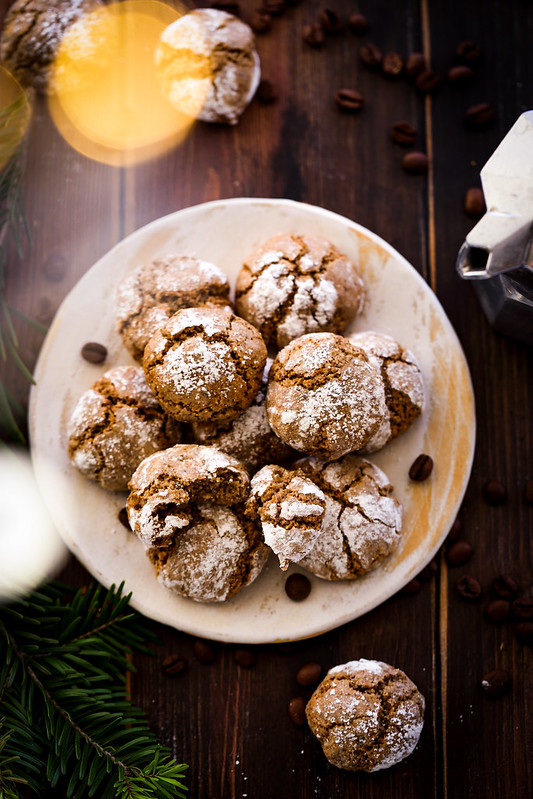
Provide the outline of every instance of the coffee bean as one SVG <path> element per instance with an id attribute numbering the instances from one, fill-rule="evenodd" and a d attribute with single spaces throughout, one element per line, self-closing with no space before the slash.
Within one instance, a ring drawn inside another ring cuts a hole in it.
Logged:
<path id="1" fill-rule="evenodd" d="M 503 504 L 507 501 L 507 489 L 500 480 L 492 479 L 486 482 L 483 487 L 483 493 L 486 500 L 489 504 L 495 506 Z"/>
<path id="2" fill-rule="evenodd" d="M 484 675 L 481 681 L 481 686 L 485 694 L 492 698 L 498 698 L 509 692 L 511 685 L 511 678 L 508 671 L 501 669 L 496 669 Z"/>
<path id="3" fill-rule="evenodd" d="M 417 89 L 422 93 L 431 94 L 435 92 L 439 87 L 441 82 L 439 77 L 433 70 L 425 70 L 416 76 L 415 84 Z"/>
<path id="4" fill-rule="evenodd" d="M 273 16 L 280 16 L 284 13 L 286 9 L 286 5 L 285 0 L 263 0 L 261 10 Z"/>
<path id="5" fill-rule="evenodd" d="M 51 282 L 60 282 L 65 275 L 67 270 L 66 258 L 59 254 L 53 254 L 45 261 L 42 267 L 42 272 L 45 278 Z"/>
<path id="6" fill-rule="evenodd" d="M 259 34 L 264 33 L 270 30 L 272 26 L 272 18 L 270 14 L 260 9 L 256 9 L 249 22 L 250 26 L 254 32 Z"/>
<path id="7" fill-rule="evenodd" d="M 497 599 L 488 604 L 485 609 L 485 617 L 490 623 L 497 624 L 503 623 L 509 616 L 511 608 L 511 604 L 508 600 L 502 599 Z"/>
<path id="8" fill-rule="evenodd" d="M 512 600 L 516 595 L 518 593 L 519 587 L 516 581 L 510 575 L 500 575 L 494 579 L 491 588 L 496 596 L 502 599 Z"/>
<path id="9" fill-rule="evenodd" d="M 463 540 L 459 540 L 452 544 L 446 552 L 446 559 L 449 565 L 453 566 L 462 564 L 470 560 L 474 552 L 472 545 L 468 542 Z"/>
<path id="10" fill-rule="evenodd" d="M 361 110 L 364 104 L 364 98 L 360 93 L 352 89 L 340 89 L 335 96 L 335 100 L 340 109 L 344 111 L 353 113 Z"/>
<path id="11" fill-rule="evenodd" d="M 197 639 L 193 645 L 193 652 L 197 660 L 204 665 L 208 665 L 214 662 L 215 658 L 215 652 L 212 646 L 205 640 Z"/>
<path id="12" fill-rule="evenodd" d="M 324 31 L 329 34 L 339 33 L 342 30 L 343 24 L 341 19 L 336 12 L 330 9 L 323 9 L 319 15 L 319 22 Z"/>
<path id="13" fill-rule="evenodd" d="M 429 161 L 427 155 L 421 152 L 410 152 L 405 155 L 402 160 L 402 168 L 406 173 L 414 175 L 421 175 L 427 173 L 429 166 Z"/>
<path id="14" fill-rule="evenodd" d="M 268 79 L 262 78 L 259 83 L 255 95 L 260 102 L 264 104 L 273 104 L 278 98 L 278 94 L 275 85 Z"/>
<path id="15" fill-rule="evenodd" d="M 524 487 L 523 493 L 524 499 L 527 504 L 533 504 L 533 480 L 528 480 Z"/>
<path id="16" fill-rule="evenodd" d="M 529 597 L 515 598 L 512 604 L 512 611 L 515 616 L 521 619 L 528 620 L 533 618 L 533 598 Z"/>
<path id="17" fill-rule="evenodd" d="M 305 600 L 309 595 L 311 591 L 311 584 L 309 580 L 305 575 L 299 573 L 296 573 L 289 575 L 285 582 L 285 591 L 288 597 L 292 600 L 298 602 Z"/>
<path id="18" fill-rule="evenodd" d="M 173 654 L 166 657 L 162 662 L 162 669 L 165 674 L 172 677 L 182 674 L 186 671 L 188 665 L 186 659 L 177 654 Z"/>
<path id="19" fill-rule="evenodd" d="M 468 127 L 475 129 L 482 129 L 488 126 L 491 122 L 495 113 L 493 108 L 487 103 L 479 103 L 468 108 L 465 114 L 465 122 Z"/>
<path id="20" fill-rule="evenodd" d="M 450 530 L 446 539 L 447 543 L 455 541 L 459 539 L 462 533 L 462 523 L 460 519 L 456 518 L 450 529 Z"/>
<path id="21" fill-rule="evenodd" d="M 234 658 L 238 665 L 244 668 L 250 668 L 255 665 L 257 659 L 255 654 L 251 650 L 243 649 L 238 649 L 235 651 Z"/>
<path id="22" fill-rule="evenodd" d="M 131 531 L 131 527 L 129 523 L 128 515 L 126 507 L 122 507 L 118 513 L 118 518 L 121 523 L 127 530 Z"/>
<path id="23" fill-rule="evenodd" d="M 425 566 L 423 570 L 419 573 L 418 578 L 424 581 L 427 581 L 431 579 L 437 574 L 438 570 L 438 563 L 433 559 L 430 563 Z"/>
<path id="24" fill-rule="evenodd" d="M 409 582 L 401 589 L 401 593 L 409 596 L 417 594 L 421 591 L 423 585 L 421 579 L 415 578 Z"/>
<path id="25" fill-rule="evenodd" d="M 455 53 L 456 58 L 460 63 L 469 64 L 476 64 L 481 60 L 482 56 L 481 48 L 474 42 L 470 40 L 461 42 L 457 45 Z"/>
<path id="26" fill-rule="evenodd" d="M 516 624 L 514 629 L 517 637 L 520 642 L 521 643 L 528 646 L 533 646 L 533 622 L 527 621 Z"/>
<path id="27" fill-rule="evenodd" d="M 363 14 L 357 13 L 353 13 L 348 20 L 348 26 L 351 32 L 357 35 L 364 35 L 369 31 L 370 27 L 367 18 Z"/>
<path id="28" fill-rule="evenodd" d="M 469 84 L 472 80 L 474 74 L 472 69 L 468 66 L 464 65 L 457 65 L 449 69 L 447 76 L 449 81 L 456 86 L 464 86 Z"/>
<path id="29" fill-rule="evenodd" d="M 322 674 L 322 668 L 320 664 L 315 662 L 309 662 L 301 667 L 296 674 L 296 680 L 298 684 L 304 687 L 309 687 L 319 682 Z"/>
<path id="30" fill-rule="evenodd" d="M 325 35 L 323 30 L 319 23 L 313 23 L 305 26 L 303 32 L 303 39 L 309 46 L 317 48 L 323 45 L 325 39 Z"/>
<path id="31" fill-rule="evenodd" d="M 414 79 L 419 75 L 427 70 L 427 64 L 425 56 L 422 53 L 416 52 L 409 55 L 406 62 L 405 69 L 406 73 L 409 77 Z"/>
<path id="32" fill-rule="evenodd" d="M 362 63 L 369 68 L 376 69 L 381 66 L 383 58 L 381 51 L 377 46 L 371 43 L 362 46 L 359 53 Z"/>
<path id="33" fill-rule="evenodd" d="M 304 698 L 299 696 L 293 698 L 289 701 L 288 708 L 289 717 L 294 724 L 301 726 L 306 723 L 306 716 L 305 712 L 306 702 Z"/>
<path id="34" fill-rule="evenodd" d="M 409 470 L 409 478 L 414 481 L 425 481 L 431 475 L 433 468 L 433 460 L 428 454 L 420 454 L 412 464 Z M 404 163 L 406 158 L 410 156 L 424 156 L 427 161 L 427 157 L 422 153 L 408 153 L 404 158 L 402 163 Z"/>
<path id="35" fill-rule="evenodd" d="M 391 128 L 391 137 L 394 142 L 403 146 L 410 146 L 414 143 L 417 134 L 416 129 L 408 122 L 404 121 L 400 121 L 393 124 Z"/>
<path id="36" fill-rule="evenodd" d="M 472 577 L 469 575 L 464 575 L 456 581 L 456 587 L 459 594 L 466 599 L 471 600 L 477 600 L 481 595 L 481 585 L 477 579 Z"/>
<path id="37" fill-rule="evenodd" d="M 486 207 L 483 189 L 476 187 L 472 187 L 466 190 L 464 201 L 464 209 L 467 215 L 474 217 L 481 217 L 486 211 Z"/>
<path id="38" fill-rule="evenodd" d="M 99 364 L 105 361 L 107 354 L 107 349 L 104 345 L 94 342 L 89 342 L 84 344 L 81 350 L 82 357 L 87 361 L 94 364 Z"/>
<path id="39" fill-rule="evenodd" d="M 398 53 L 392 52 L 387 52 L 383 58 L 382 69 L 385 75 L 395 78 L 401 75 L 404 65 L 403 58 Z"/>

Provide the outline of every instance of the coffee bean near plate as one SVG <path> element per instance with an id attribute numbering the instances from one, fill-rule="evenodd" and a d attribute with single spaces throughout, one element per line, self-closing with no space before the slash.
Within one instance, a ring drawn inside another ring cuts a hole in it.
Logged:
<path id="1" fill-rule="evenodd" d="M 193 653 L 198 662 L 204 665 L 208 665 L 213 663 L 215 659 L 215 652 L 212 646 L 207 641 L 200 639 L 193 642 Z"/>
<path id="2" fill-rule="evenodd" d="M 498 698 L 506 694 L 511 689 L 511 676 L 507 670 L 497 669 L 485 674 L 481 680 L 481 687 L 485 694 L 492 698 Z"/>
<path id="3" fill-rule="evenodd" d="M 344 111 L 353 113 L 361 110 L 364 104 L 364 98 L 359 92 L 353 89 L 345 88 L 337 91 L 335 95 L 335 100 L 340 109 Z"/>
<path id="4" fill-rule="evenodd" d="M 462 540 L 458 540 L 449 547 L 446 552 L 446 559 L 449 565 L 453 566 L 462 564 L 470 560 L 474 552 L 474 548 L 469 542 Z"/>
<path id="5" fill-rule="evenodd" d="M 398 121 L 391 126 L 391 138 L 394 142 L 403 146 L 411 146 L 415 142 L 417 134 L 415 127 L 406 121 Z"/>
<path id="6" fill-rule="evenodd" d="M 415 85 L 420 92 L 427 94 L 432 94 L 439 88 L 441 81 L 439 76 L 433 70 L 425 70 L 416 76 Z"/>
<path id="7" fill-rule="evenodd" d="M 524 645 L 529 646 L 533 646 L 533 622 L 527 621 L 517 623 L 514 628 L 515 634 L 519 641 Z"/>
<path id="8" fill-rule="evenodd" d="M 306 702 L 304 698 L 300 696 L 298 696 L 291 699 L 288 704 L 288 713 L 291 720 L 295 725 L 300 726 L 305 725 L 306 721 L 306 716 L 305 712 Z"/>
<path id="9" fill-rule="evenodd" d="M 388 52 L 383 56 L 382 67 L 383 73 L 389 77 L 395 78 L 400 76 L 403 70 L 404 64 L 403 58 L 397 52 Z"/>
<path id="10" fill-rule="evenodd" d="M 256 9 L 250 19 L 249 24 L 253 31 L 258 34 L 265 33 L 271 29 L 272 25 L 272 18 L 270 14 L 261 9 Z"/>
<path id="11" fill-rule="evenodd" d="M 486 211 L 486 205 L 483 190 L 478 187 L 472 187 L 466 190 L 464 201 L 464 209 L 466 214 L 472 217 L 481 217 Z"/>
<path id="12" fill-rule="evenodd" d="M 322 674 L 322 668 L 320 664 L 316 662 L 310 662 L 305 664 L 297 671 L 296 678 L 296 682 L 303 687 L 309 687 L 315 685 L 320 681 Z"/>
<path id="13" fill-rule="evenodd" d="M 267 13 L 273 16 L 281 16 L 285 11 L 287 7 L 287 3 L 283 0 L 263 0 L 261 9 Z"/>
<path id="14" fill-rule="evenodd" d="M 337 13 L 329 8 L 325 8 L 320 12 L 318 20 L 324 31 L 328 34 L 334 34 L 340 32 L 343 27 L 343 22 Z"/>
<path id="15" fill-rule="evenodd" d="M 163 671 L 167 676 L 172 677 L 182 674 L 187 670 L 188 665 L 187 660 L 178 654 L 171 654 L 163 659 L 161 666 Z"/>
<path id="16" fill-rule="evenodd" d="M 383 58 L 381 50 L 375 45 L 371 43 L 368 43 L 361 47 L 360 52 L 359 50 L 360 59 L 365 66 L 372 69 L 377 69 L 381 66 Z"/>
<path id="17" fill-rule="evenodd" d="M 402 160 L 402 168 L 407 174 L 418 175 L 426 174 L 429 168 L 429 160 L 426 154 L 421 152 L 410 152 L 405 155 Z"/>
<path id="18" fill-rule="evenodd" d="M 129 523 L 128 515 L 126 507 L 122 507 L 118 513 L 118 518 L 120 522 L 127 530 L 131 531 L 131 527 Z"/>
<path id="19" fill-rule="evenodd" d="M 419 52 L 414 52 L 408 56 L 405 67 L 405 71 L 408 77 L 413 79 L 427 70 L 427 63 L 424 54 Z"/>
<path id="20" fill-rule="evenodd" d="M 457 61 L 461 63 L 470 64 L 476 64 L 482 59 L 482 50 L 476 43 L 470 40 L 466 40 L 459 43 L 456 48 L 455 55 Z"/>
<path id="21" fill-rule="evenodd" d="M 264 105 L 275 103 L 278 98 L 278 92 L 273 82 L 266 78 L 260 79 L 255 96 Z"/>
<path id="22" fill-rule="evenodd" d="M 303 32 L 303 39 L 309 46 L 317 48 L 322 46 L 325 40 L 325 34 L 320 24 L 316 22 L 305 26 Z"/>
<path id="23" fill-rule="evenodd" d="M 418 578 L 423 581 L 428 581 L 432 579 L 436 575 L 438 571 L 438 565 L 436 560 L 431 560 L 418 575 Z"/>
<path id="24" fill-rule="evenodd" d="M 414 481 L 420 482 L 428 479 L 432 472 L 433 468 L 433 461 L 430 455 L 422 453 L 415 460 L 412 464 L 409 470 L 409 478 Z M 406 155 L 423 155 L 416 153 L 410 153 Z"/>
<path id="25" fill-rule="evenodd" d="M 459 594 L 464 598 L 472 601 L 480 598 L 482 590 L 480 582 L 475 578 L 469 575 L 464 575 L 458 579 L 456 583 L 456 587 Z"/>
<path id="26" fill-rule="evenodd" d="M 524 486 L 523 493 L 524 501 L 528 504 L 533 505 L 533 480 L 528 480 Z"/>
<path id="27" fill-rule="evenodd" d="M 481 103 L 470 106 L 465 113 L 465 122 L 467 126 L 473 129 L 482 129 L 488 126 L 494 117 L 495 113 L 493 108 L 487 103 Z"/>
<path id="28" fill-rule="evenodd" d="M 357 35 L 365 35 L 369 31 L 370 27 L 367 18 L 363 14 L 359 13 L 353 13 L 348 20 L 348 27 L 351 32 Z"/>
<path id="29" fill-rule="evenodd" d="M 105 361 L 108 352 L 105 346 L 96 342 L 88 342 L 82 346 L 81 353 L 82 357 L 88 362 L 95 364 L 99 364 Z"/>
<path id="30" fill-rule="evenodd" d="M 410 581 L 401 589 L 401 593 L 410 596 L 418 594 L 422 590 L 423 584 L 421 580 L 415 577 Z"/>
<path id="31" fill-rule="evenodd" d="M 247 649 L 242 649 L 240 648 L 235 651 L 234 656 L 235 662 L 240 666 L 244 668 L 250 668 L 255 665 L 257 659 L 255 653 Z"/>
<path id="32" fill-rule="evenodd" d="M 497 599 L 488 604 L 485 609 L 485 617 L 490 623 L 497 624 L 502 624 L 509 617 L 511 609 L 511 604 L 508 600 L 502 599 Z"/>
<path id="33" fill-rule="evenodd" d="M 503 504 L 507 501 L 507 490 L 503 483 L 496 479 L 490 479 L 483 485 L 483 493 L 486 500 L 489 504 L 495 506 Z"/>
<path id="34" fill-rule="evenodd" d="M 447 74 L 448 79 L 453 85 L 461 87 L 467 85 L 472 81 L 474 74 L 473 70 L 468 65 L 458 65 L 450 68 Z"/>
<path id="35" fill-rule="evenodd" d="M 519 597 L 514 599 L 511 608 L 512 612 L 516 617 L 525 620 L 533 619 L 533 597 Z"/>
<path id="36" fill-rule="evenodd" d="M 448 543 L 456 541 L 459 539 L 462 533 L 462 523 L 460 519 L 456 518 L 453 523 L 447 536 L 446 541 Z"/>
<path id="37" fill-rule="evenodd" d="M 517 581 L 509 575 L 498 575 L 493 581 L 491 587 L 493 592 L 498 598 L 511 600 L 518 594 L 519 588 Z"/>
<path id="38" fill-rule="evenodd" d="M 285 582 L 285 591 L 288 597 L 292 600 L 298 602 L 305 600 L 309 595 L 311 591 L 311 584 L 309 579 L 304 575 L 299 573 L 295 573 L 288 576 Z"/>

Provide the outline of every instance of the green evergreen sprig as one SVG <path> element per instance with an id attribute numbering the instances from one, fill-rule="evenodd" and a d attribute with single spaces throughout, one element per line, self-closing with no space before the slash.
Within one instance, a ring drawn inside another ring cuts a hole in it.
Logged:
<path id="1" fill-rule="evenodd" d="M 51 790 L 54 797 L 113 799 L 172 799 L 185 796 L 184 773 L 188 766 L 178 763 L 149 730 L 144 714 L 128 699 L 126 673 L 133 670 L 130 656 L 131 651 L 150 652 L 147 644 L 157 640 L 148 630 L 140 617 L 128 607 L 129 596 L 113 586 L 107 591 L 95 583 L 86 591 L 78 590 L 70 601 L 65 600 L 65 587 L 51 582 L 14 605 L 0 607 L 0 799 L 20 799 L 22 790 L 29 790 L 41 799 Z"/>

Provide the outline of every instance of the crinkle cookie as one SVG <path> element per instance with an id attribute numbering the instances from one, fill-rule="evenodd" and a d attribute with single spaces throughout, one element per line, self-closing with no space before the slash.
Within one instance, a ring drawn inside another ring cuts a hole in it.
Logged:
<path id="1" fill-rule="evenodd" d="M 311 730 L 320 742 L 325 756 L 335 766 L 346 770 L 372 772 L 391 767 L 411 754 L 417 745 L 423 727 L 425 704 L 424 697 L 404 672 L 381 661 L 361 659 L 339 665 L 329 670 L 326 676 L 315 690 L 306 707 L 306 715 Z"/>
<path id="2" fill-rule="evenodd" d="M 105 488 L 113 490 L 127 490 L 129 479 L 141 461 L 150 454 L 180 442 L 180 426 L 175 420 L 169 419 L 160 407 L 148 386 L 142 368 L 133 366 L 122 366 L 107 370 L 79 400 L 70 420 L 68 450 L 72 462 L 83 475 L 98 482 Z"/>
<path id="3" fill-rule="evenodd" d="M 267 379 L 273 359 L 268 359 L 264 370 L 261 385 L 251 405 L 236 419 L 223 425 L 207 422 L 193 422 L 192 428 L 195 440 L 198 444 L 213 445 L 241 461 L 251 473 L 269 463 L 281 463 L 296 455 L 293 449 L 283 442 L 273 431 L 268 422 L 266 407 Z"/>
<path id="4" fill-rule="evenodd" d="M 251 28 L 232 14 L 213 8 L 198 8 L 181 17 L 166 28 L 161 35 L 159 45 L 156 51 L 156 64 L 163 92 L 174 106 L 189 116 L 207 122 L 236 124 L 256 91 L 260 76 L 260 63 L 255 47 L 255 40 Z"/>
<path id="5" fill-rule="evenodd" d="M 383 382 L 380 374 L 370 362 L 365 352 L 341 336 L 330 333 L 317 333 L 303 336 L 293 341 L 278 353 L 270 371 L 267 396 L 267 411 L 269 423 L 276 434 L 289 445 L 298 450 L 325 460 L 338 458 L 349 452 L 361 449 L 377 431 L 387 414 Z"/>
<path id="6" fill-rule="evenodd" d="M 236 282 L 236 311 L 260 330 L 267 344 L 282 348 L 294 339 L 308 333 L 323 331 L 342 333 L 349 322 L 361 311 L 364 300 L 364 285 L 355 264 L 335 248 L 328 240 L 313 236 L 284 233 L 271 238 L 259 247 L 245 260 Z"/>
<path id="7" fill-rule="evenodd" d="M 385 388 L 385 397 L 388 413 L 382 425 L 362 449 L 362 453 L 371 453 L 380 449 L 391 440 L 410 427 L 423 412 L 425 404 L 424 384 L 419 364 L 411 351 L 404 348 L 390 336 L 370 331 L 351 334 L 348 339 L 366 352 L 371 362 L 381 373 Z"/>
<path id="8" fill-rule="evenodd" d="M 116 296 L 115 310 L 119 332 L 126 347 L 136 360 L 141 361 L 148 341 L 177 310 L 189 307 L 210 306 L 230 306 L 228 278 L 216 265 L 196 258 L 182 255 L 167 255 L 140 266 L 119 285 Z"/>
<path id="9" fill-rule="evenodd" d="M 0 41 L 0 58 L 3 64 L 17 79 L 25 87 L 31 86 L 41 92 L 47 89 L 54 57 L 65 32 L 71 25 L 88 13 L 103 6 L 100 0 L 16 0 L 9 9 L 6 15 Z"/>
<path id="10" fill-rule="evenodd" d="M 236 418 L 252 403 L 260 386 L 267 355 L 266 347 L 256 328 L 225 309 L 207 308 L 183 309 L 170 318 L 148 342 L 143 359 L 143 365 L 148 383 L 163 408 L 179 421 L 201 421 L 226 422 Z"/>
<path id="11" fill-rule="evenodd" d="M 259 517 L 265 542 L 278 556 L 282 570 L 286 570 L 290 562 L 298 562 L 310 551 L 321 532 L 321 526 L 326 506 L 326 499 L 322 491 L 308 478 L 297 472 L 289 471 L 278 465 L 266 465 L 251 480 L 250 495 L 246 508 L 246 513 L 253 518 Z"/>
<path id="12" fill-rule="evenodd" d="M 268 549 L 263 542 L 259 528 L 252 520 L 244 516 L 244 505 L 249 489 L 249 478 L 243 464 L 214 448 L 191 445 L 178 445 L 145 459 L 132 476 L 127 504 L 130 526 L 147 548 L 149 557 L 155 567 L 157 578 L 164 586 L 196 601 L 215 602 L 227 600 L 257 577 L 267 559 Z"/>
<path id="13" fill-rule="evenodd" d="M 326 510 L 322 525 L 322 529 L 309 554 L 300 561 L 300 565 L 317 576 L 329 580 L 354 579 L 376 568 L 399 544 L 402 519 L 402 507 L 398 499 L 393 496 L 393 488 L 384 472 L 369 461 L 350 453 L 338 461 L 324 463 L 312 458 L 301 459 L 295 465 L 322 490 L 326 498 Z"/>

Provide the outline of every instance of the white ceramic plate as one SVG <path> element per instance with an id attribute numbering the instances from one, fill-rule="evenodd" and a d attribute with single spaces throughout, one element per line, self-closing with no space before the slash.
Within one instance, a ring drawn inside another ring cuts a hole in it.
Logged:
<path id="1" fill-rule="evenodd" d="M 125 581 L 127 590 L 132 592 L 132 605 L 147 616 L 195 635 L 228 642 L 256 643 L 293 640 L 319 634 L 362 615 L 395 593 L 429 562 L 447 534 L 455 518 L 469 478 L 475 441 L 474 401 L 469 372 L 460 344 L 438 300 L 414 268 L 387 243 L 354 222 L 320 208 L 285 200 L 239 198 L 213 202 L 188 208 L 157 220 L 128 236 L 93 266 L 64 300 L 48 333 L 39 358 L 30 403 L 31 450 L 38 482 L 51 514 L 68 546 L 94 577 L 107 586 Z M 71 465 L 67 455 L 67 424 L 78 398 L 108 368 L 132 362 L 115 329 L 113 294 L 117 283 L 140 264 L 167 253 L 183 253 L 219 264 L 234 282 L 243 259 L 266 238 L 284 231 L 325 236 L 359 265 L 367 287 L 367 305 L 350 330 L 374 330 L 389 334 L 415 353 L 420 364 L 429 400 L 427 410 L 412 428 L 371 458 L 387 473 L 404 508 L 403 538 L 399 549 L 375 571 L 358 580 L 332 583 L 310 576 L 313 590 L 305 601 L 296 604 L 285 595 L 284 584 L 288 573 L 280 570 L 273 555 L 259 578 L 229 601 L 219 604 L 202 604 L 175 595 L 159 585 L 140 542 L 119 523 L 117 516 L 127 495 L 108 492 L 82 477 Z M 422 452 L 432 455 L 436 466 L 430 479 L 422 483 L 409 482 L 408 471 L 413 460 Z M 80 357 L 81 346 L 90 340 L 104 343 L 110 352 L 105 363 L 96 367 Z"/>

